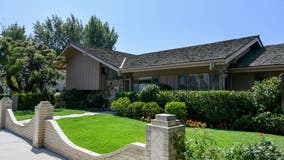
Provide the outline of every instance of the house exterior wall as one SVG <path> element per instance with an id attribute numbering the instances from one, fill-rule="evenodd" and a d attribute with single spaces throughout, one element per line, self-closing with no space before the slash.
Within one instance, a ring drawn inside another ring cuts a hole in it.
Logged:
<path id="1" fill-rule="evenodd" d="M 88 56 L 84 55 L 80 53 L 74 53 L 72 56 L 67 59 L 67 67 L 66 72 L 67 70 L 66 83 L 66 89 L 91 90 L 96 90 L 100 89 L 100 63 L 92 59 Z"/>
<path id="2" fill-rule="evenodd" d="M 204 66 L 206 67 L 196 67 L 184 68 L 176 69 L 160 70 L 152 71 L 136 72 L 131 75 L 133 79 L 141 77 L 156 77 L 159 79 L 159 83 L 161 83 L 169 85 L 173 88 L 176 89 L 178 89 L 178 79 L 179 75 L 193 74 L 206 73 L 218 73 L 221 67 L 217 66 L 212 69 L 209 68 L 209 66 Z M 221 87 L 221 84 L 220 85 Z"/>

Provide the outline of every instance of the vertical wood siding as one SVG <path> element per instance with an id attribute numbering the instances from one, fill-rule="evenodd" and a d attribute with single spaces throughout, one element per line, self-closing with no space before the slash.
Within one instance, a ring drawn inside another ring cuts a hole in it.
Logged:
<path id="1" fill-rule="evenodd" d="M 77 53 L 70 57 L 67 61 L 67 70 L 66 85 L 66 89 L 70 89 L 89 90 L 95 90 L 100 89 L 100 66 L 99 62 L 96 61 L 85 55 L 78 53 Z"/>

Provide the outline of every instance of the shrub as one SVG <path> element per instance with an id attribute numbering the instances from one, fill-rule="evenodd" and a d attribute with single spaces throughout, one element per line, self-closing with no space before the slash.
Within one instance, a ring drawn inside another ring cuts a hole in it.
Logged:
<path id="1" fill-rule="evenodd" d="M 151 85 L 148 85 L 141 90 L 140 95 L 141 99 L 143 102 L 147 102 L 156 101 L 157 97 L 157 93 L 158 94 L 160 90 L 158 86 L 154 84 L 149 84 Z"/>
<path id="2" fill-rule="evenodd" d="M 163 109 L 160 107 L 159 106 L 156 102 L 149 102 L 145 103 L 145 104 L 142 109 L 142 112 L 144 116 L 151 116 L 149 117 L 154 118 L 155 114 L 158 114 L 163 112 Z"/>
<path id="3" fill-rule="evenodd" d="M 4 96 L 4 94 L 0 94 L 0 98 L 1 100 Z"/>
<path id="4" fill-rule="evenodd" d="M 221 149 L 217 147 L 216 142 L 209 133 L 205 131 L 200 133 L 201 132 L 197 131 L 190 137 L 192 138 L 187 139 L 185 143 L 186 150 L 184 154 L 185 155 L 185 159 L 190 160 L 195 160 L 216 159 L 223 159 L 222 149 L 221 151 Z"/>
<path id="5" fill-rule="evenodd" d="M 17 94 L 18 98 L 18 106 L 17 110 L 34 110 L 35 106 L 39 104 L 41 100 L 42 101 L 45 100 L 43 95 L 41 94 L 31 93 L 27 93 L 29 94 Z"/>
<path id="6" fill-rule="evenodd" d="M 53 94 L 55 104 L 54 104 L 56 108 L 62 108 L 63 107 L 62 94 L 60 92 L 56 92 L 55 94 L 54 92 L 54 96 Z"/>
<path id="7" fill-rule="evenodd" d="M 252 123 L 252 119 L 250 115 L 243 115 L 243 116 L 235 121 L 234 124 L 233 128 L 237 130 L 243 130 L 247 131 L 251 130 Z"/>
<path id="8" fill-rule="evenodd" d="M 161 91 L 169 91 L 174 89 L 170 86 L 170 85 L 162 83 L 158 83 L 160 84 L 157 84 Z"/>
<path id="9" fill-rule="evenodd" d="M 281 96 L 280 85 L 281 81 L 280 78 L 276 77 L 272 77 L 272 78 L 264 80 L 261 82 L 255 82 L 255 83 L 252 88 L 253 97 L 255 104 L 261 108 L 260 112 L 266 111 L 275 112 L 281 112 Z"/>
<path id="10" fill-rule="evenodd" d="M 146 104 L 143 102 L 135 101 L 137 102 L 134 102 L 128 105 L 127 110 L 128 115 L 129 117 L 138 119 L 142 117 L 143 116 L 142 112 L 143 106 Z"/>
<path id="11" fill-rule="evenodd" d="M 137 92 L 118 92 L 116 95 L 116 99 L 120 98 L 121 97 L 128 97 L 129 98 L 131 102 L 139 101 L 140 97 L 139 98 L 139 93 Z"/>
<path id="12" fill-rule="evenodd" d="M 269 140 L 267 140 L 264 138 L 258 143 L 251 144 L 247 147 L 241 144 L 233 146 L 226 154 L 225 159 L 230 160 L 277 160 L 284 159 L 284 153 L 282 153 L 280 149 Z"/>
<path id="13" fill-rule="evenodd" d="M 254 130 L 259 132 L 263 132 L 275 134 L 284 135 L 284 115 L 282 114 L 277 114 L 269 112 L 264 112 L 266 113 L 261 113 L 256 115 L 253 119 L 252 121 Z"/>
<path id="14" fill-rule="evenodd" d="M 130 103 L 130 101 L 128 97 L 122 97 L 112 102 L 111 107 L 111 109 L 119 114 L 124 115 L 122 116 L 127 116 L 127 108 Z"/>
<path id="15" fill-rule="evenodd" d="M 185 120 L 185 119 L 187 115 L 187 109 L 185 103 L 186 102 L 181 102 L 171 101 L 173 102 L 168 102 L 165 107 L 165 112 L 167 113 L 174 114 L 180 119 Z"/>
<path id="16" fill-rule="evenodd" d="M 62 95 L 62 99 L 63 103 L 66 108 L 102 108 L 107 105 L 107 101 L 105 97 L 105 92 L 100 90 L 79 90 L 74 89 L 70 90 L 66 90 L 61 93 Z"/>

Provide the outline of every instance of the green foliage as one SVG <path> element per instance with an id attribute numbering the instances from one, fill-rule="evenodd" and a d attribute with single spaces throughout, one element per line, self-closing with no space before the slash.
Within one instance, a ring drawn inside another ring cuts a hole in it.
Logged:
<path id="1" fill-rule="evenodd" d="M 252 88 L 253 98 L 256 104 L 256 105 L 260 107 L 260 112 L 270 111 L 271 112 L 280 112 L 281 110 L 281 96 L 280 85 L 281 81 L 279 77 L 272 77 L 272 78 L 264 80 L 261 82 L 255 82 L 254 86 Z"/>
<path id="2" fill-rule="evenodd" d="M 3 37 L 0 40 L 0 51 L 3 55 L 0 55 L 0 72 L 0 76 L 5 77 L 5 81 L 11 90 L 18 92 L 25 92 L 25 93 L 42 91 L 41 93 L 45 92 L 49 86 L 54 86 L 57 84 L 57 80 L 62 78 L 62 76 L 56 68 L 61 61 L 62 63 L 62 59 L 57 57 L 56 53 L 45 46 L 36 44 L 33 40 L 19 41 L 14 41 L 9 38 Z"/>
<path id="3" fill-rule="evenodd" d="M 18 108 L 16 109 L 21 110 L 34 110 L 35 106 L 37 106 L 40 102 L 41 101 L 45 100 L 44 96 L 41 94 L 30 93 L 26 94 L 17 94 L 18 98 Z"/>
<path id="4" fill-rule="evenodd" d="M 243 115 L 243 116 L 236 120 L 234 123 L 233 129 L 240 130 L 244 130 L 248 131 L 253 129 L 250 127 L 252 126 L 253 122 L 252 124 L 252 117 L 249 115 Z"/>
<path id="5" fill-rule="evenodd" d="M 147 116 L 151 116 L 149 117 L 154 118 L 156 114 L 158 114 L 163 113 L 163 109 L 155 102 L 148 102 L 143 106 L 142 111 L 143 115 Z"/>
<path id="6" fill-rule="evenodd" d="M 159 83 L 157 84 L 161 91 L 169 91 L 174 89 L 170 86 L 170 85 L 162 83 Z"/>
<path id="7" fill-rule="evenodd" d="M 160 106 L 164 105 L 168 102 L 175 101 L 185 102 L 187 109 L 188 113 L 187 118 L 196 120 L 200 121 L 204 121 L 215 127 L 229 127 L 231 128 L 235 120 L 238 119 L 244 115 L 250 115 L 248 114 L 254 115 L 257 110 L 252 100 L 252 94 L 249 92 L 222 91 L 160 91 L 157 97 L 157 101 Z"/>
<path id="8" fill-rule="evenodd" d="M 122 116 L 126 116 L 128 115 L 127 112 L 127 108 L 130 103 L 130 101 L 128 97 L 122 97 L 112 102 L 111 106 L 111 110 L 117 112 L 119 114 L 124 115 Z"/>
<path id="9" fill-rule="evenodd" d="M 142 112 L 143 106 L 146 104 L 143 102 L 135 101 L 137 102 L 134 102 L 128 105 L 127 110 L 127 116 L 133 118 L 138 119 L 142 117 L 143 116 Z"/>
<path id="10" fill-rule="evenodd" d="M 103 109 L 104 106 L 106 106 L 107 100 L 106 100 L 104 91 L 96 90 L 78 90 L 74 89 L 72 90 L 66 90 L 61 93 L 62 102 L 64 107 L 69 108 L 90 108 Z"/>
<path id="11" fill-rule="evenodd" d="M 4 94 L 0 94 L 0 101 L 4 96 Z"/>
<path id="12" fill-rule="evenodd" d="M 15 41 L 20 40 L 25 40 L 26 38 L 25 32 L 25 28 L 24 26 L 20 26 L 16 23 L 14 24 L 12 24 L 7 27 L 9 28 L 4 29 L 1 34 L 4 37 L 10 38 Z"/>
<path id="13" fill-rule="evenodd" d="M 47 19 L 43 22 L 42 23 L 38 21 L 34 24 L 34 36 L 36 41 L 40 43 L 42 43 L 46 45 L 50 48 L 55 50 L 57 53 L 57 55 L 61 53 L 64 48 L 66 47 L 69 42 L 75 42 L 79 43 L 82 39 L 83 27 L 81 21 L 76 18 L 75 18 L 73 14 L 72 14 L 67 18 L 65 22 L 61 19 L 63 18 L 53 14 L 51 18 L 47 17 Z"/>
<path id="14" fill-rule="evenodd" d="M 252 126 L 255 131 L 269 133 L 275 134 L 284 135 L 284 115 L 282 114 L 278 114 L 269 112 L 266 112 L 258 114 L 252 119 Z"/>
<path id="15" fill-rule="evenodd" d="M 140 97 L 139 92 L 118 92 L 116 95 L 116 99 L 117 99 L 121 97 L 128 97 L 131 101 L 132 102 L 139 101 Z"/>
<path id="16" fill-rule="evenodd" d="M 91 16 L 87 24 L 84 29 L 84 43 L 100 48 L 109 49 L 111 50 L 114 49 L 114 46 L 118 38 L 118 34 L 115 32 L 114 27 L 112 28 L 110 28 L 108 22 L 103 22 L 95 16 Z"/>
<path id="17" fill-rule="evenodd" d="M 225 159 L 228 160 L 279 160 L 284 159 L 284 153 L 275 145 L 269 140 L 266 140 L 264 137 L 259 143 L 255 143 L 251 144 L 248 146 L 247 147 L 241 144 L 236 145 L 233 147 L 227 152 L 226 153 Z"/>
<path id="18" fill-rule="evenodd" d="M 185 120 L 185 119 L 187 115 L 187 110 L 186 106 L 184 102 L 180 102 L 172 101 L 173 102 L 168 102 L 165 107 L 165 112 L 167 113 L 174 114 L 180 119 Z"/>
<path id="19" fill-rule="evenodd" d="M 156 101 L 157 97 L 157 93 L 158 94 L 160 90 L 158 86 L 154 84 L 149 84 L 151 85 L 148 85 L 141 90 L 140 95 L 141 99 L 143 102 L 147 102 Z"/>
<path id="20" fill-rule="evenodd" d="M 185 144 L 186 150 L 184 154 L 185 155 L 185 159 L 190 160 L 205 160 L 209 159 L 216 160 L 221 159 L 223 158 L 223 154 L 221 149 L 217 147 L 216 142 L 208 132 L 202 132 L 196 131 L 190 138 L 186 140 Z"/>

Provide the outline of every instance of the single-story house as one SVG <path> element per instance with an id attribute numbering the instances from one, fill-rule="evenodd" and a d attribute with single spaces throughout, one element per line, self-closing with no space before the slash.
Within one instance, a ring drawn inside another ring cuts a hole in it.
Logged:
<path id="1" fill-rule="evenodd" d="M 284 71 L 284 44 L 265 46 L 264 47 L 259 36 L 252 36 L 242 38 L 180 48 L 142 54 L 138 55 L 96 48 L 85 45 L 70 43 L 64 50 L 61 55 L 65 57 L 67 62 L 65 66 L 66 72 L 66 89 L 93 90 L 113 90 L 138 91 L 146 85 L 152 83 L 159 83 L 168 85 L 175 89 L 180 90 L 248 90 L 253 85 L 254 81 L 277 75 Z"/>

